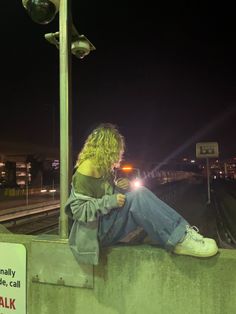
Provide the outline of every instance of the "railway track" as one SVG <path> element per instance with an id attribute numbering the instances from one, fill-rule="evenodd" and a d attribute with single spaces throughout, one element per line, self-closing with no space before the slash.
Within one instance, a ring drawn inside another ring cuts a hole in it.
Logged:
<path id="1" fill-rule="evenodd" d="M 220 246 L 224 248 L 236 248 L 236 244 L 235 240 L 230 231 L 226 223 L 225 224 L 225 219 L 222 214 L 223 213 L 218 202 L 215 202 L 214 206 L 216 210 L 216 227 L 218 239 L 220 243 Z"/>
<path id="2" fill-rule="evenodd" d="M 58 231 L 59 209 L 59 202 L 47 202 L 33 205 L 27 208 L 21 207 L 6 210 L 0 217 L 0 223 L 6 227 L 10 232 L 20 234 L 35 234 L 46 233 L 50 232 L 50 233 Z"/>
<path id="3" fill-rule="evenodd" d="M 18 224 L 8 227 L 8 230 L 13 233 L 22 234 L 28 234 L 34 235 L 42 233 L 53 233 L 57 231 L 58 229 L 58 225 L 59 213 L 54 213 L 52 214 L 51 214 L 46 217 L 35 217 L 33 220 L 29 221 L 29 220 L 23 223 Z"/>
<path id="4" fill-rule="evenodd" d="M 213 190 L 213 198 L 214 206 L 216 210 L 216 216 L 217 232 L 219 240 L 222 246 L 226 248 L 236 248 L 235 227 L 236 223 L 235 218 L 236 217 L 234 208 L 236 203 L 236 195 L 231 186 L 225 184 L 222 186 L 217 185 Z"/>

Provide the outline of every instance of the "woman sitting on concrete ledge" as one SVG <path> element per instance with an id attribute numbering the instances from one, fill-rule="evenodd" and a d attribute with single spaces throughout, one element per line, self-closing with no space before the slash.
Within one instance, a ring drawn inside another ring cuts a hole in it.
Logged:
<path id="1" fill-rule="evenodd" d="M 78 262 L 98 265 L 99 257 L 99 247 L 110 246 L 117 243 L 130 233 L 139 227 L 143 228 L 153 242 L 157 242 L 165 249 L 176 254 L 187 255 L 199 257 L 209 257 L 214 255 L 219 251 L 214 239 L 204 238 L 194 227 L 190 227 L 188 222 L 172 208 L 161 200 L 149 190 L 145 186 L 130 192 L 129 181 L 125 178 L 114 182 L 113 169 L 119 167 L 125 147 L 124 139 L 115 126 L 111 124 L 108 123 L 97 126 L 88 137 L 80 153 L 79 153 L 75 172 L 72 179 L 71 193 L 65 207 L 65 210 L 68 216 L 73 219 L 73 224 L 70 231 L 69 242 L 72 251 Z"/>

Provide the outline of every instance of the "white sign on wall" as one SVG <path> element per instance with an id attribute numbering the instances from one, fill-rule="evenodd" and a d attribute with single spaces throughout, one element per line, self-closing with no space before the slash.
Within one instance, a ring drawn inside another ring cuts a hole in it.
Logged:
<path id="1" fill-rule="evenodd" d="M 196 157 L 199 158 L 215 158 L 219 157 L 219 150 L 218 143 L 216 142 L 203 142 L 201 143 L 197 143 L 196 146 Z"/>
<path id="2" fill-rule="evenodd" d="M 0 314 L 26 314 L 26 250 L 25 246 L 21 244 L 0 242 Z"/>

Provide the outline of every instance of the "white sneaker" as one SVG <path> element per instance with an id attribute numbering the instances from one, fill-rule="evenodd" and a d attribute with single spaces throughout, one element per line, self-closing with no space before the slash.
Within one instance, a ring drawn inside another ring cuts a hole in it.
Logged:
<path id="1" fill-rule="evenodd" d="M 197 239 L 202 240 L 204 237 L 200 234 L 199 233 L 199 229 L 195 226 L 191 226 L 187 225 L 186 228 L 186 233 L 191 233 L 191 236 L 195 237 Z"/>
<path id="2" fill-rule="evenodd" d="M 186 228 L 186 232 L 191 234 L 192 237 L 196 237 L 195 238 L 200 240 L 205 239 L 205 240 L 213 242 L 212 241 L 216 242 L 215 241 L 215 240 L 210 238 L 204 237 L 200 234 L 199 233 L 199 229 L 195 226 L 191 226 L 187 225 Z"/>
<path id="3" fill-rule="evenodd" d="M 218 252 L 218 248 L 216 243 L 214 239 L 206 238 L 199 234 L 197 228 L 186 226 L 186 234 L 182 242 L 179 242 L 175 247 L 173 251 L 174 253 L 182 255 L 188 255 L 198 257 L 209 257 L 214 255 Z"/>

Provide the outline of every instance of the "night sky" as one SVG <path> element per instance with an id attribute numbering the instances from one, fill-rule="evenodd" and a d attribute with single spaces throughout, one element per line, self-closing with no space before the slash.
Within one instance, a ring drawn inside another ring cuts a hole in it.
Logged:
<path id="1" fill-rule="evenodd" d="M 98 48 L 83 60 L 72 57 L 73 79 L 73 153 L 76 154 L 91 129 L 101 122 L 110 122 L 118 125 L 127 142 L 127 159 L 137 159 L 151 161 L 161 161 L 171 156 L 175 158 L 195 156 L 195 143 L 202 141 L 218 141 L 220 149 L 220 156 L 224 158 L 236 156 L 236 91 L 235 84 L 236 64 L 236 20 L 233 2 L 222 2 L 217 5 L 214 1 L 190 2 L 176 1 L 174 6 L 171 2 L 152 2 L 146 1 L 141 3 L 128 1 L 82 1 L 72 0 L 74 22 L 79 32 L 84 35 Z M 32 144 L 59 147 L 59 60 L 58 50 L 44 40 L 44 33 L 58 31 L 58 17 L 47 26 L 38 25 L 31 21 L 19 0 L 10 0 L 1 7 L 1 88 L 1 108 L 0 141 Z"/>

